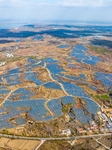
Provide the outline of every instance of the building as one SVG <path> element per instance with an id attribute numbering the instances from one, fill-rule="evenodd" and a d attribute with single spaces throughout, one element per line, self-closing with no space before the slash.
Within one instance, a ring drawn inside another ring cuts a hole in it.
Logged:
<path id="1" fill-rule="evenodd" d="M 13 54 L 7 53 L 6 52 L 6 56 L 9 57 L 14 57 Z"/>
<path id="2" fill-rule="evenodd" d="M 64 129 L 66 130 L 61 130 L 61 134 L 63 135 L 67 135 L 67 136 L 71 135 L 71 133 L 70 129 Z"/>
<path id="3" fill-rule="evenodd" d="M 5 65 L 6 62 L 1 62 L 0 65 L 1 66 Z"/>

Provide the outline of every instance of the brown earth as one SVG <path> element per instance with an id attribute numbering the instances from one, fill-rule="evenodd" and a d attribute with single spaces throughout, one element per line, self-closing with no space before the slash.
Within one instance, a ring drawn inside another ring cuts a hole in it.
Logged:
<path id="1" fill-rule="evenodd" d="M 43 86 L 39 86 L 41 87 L 38 87 L 32 90 L 34 91 L 31 92 L 37 93 L 31 98 L 34 99 L 42 98 L 47 99 L 52 99 L 61 97 L 66 96 L 64 92 L 61 90 L 53 89 L 49 89 Z"/>
<path id="2" fill-rule="evenodd" d="M 9 150 L 9 148 L 15 150 L 34 150 L 40 143 L 40 141 L 34 140 L 18 140 L 17 138 L 17 140 L 5 138 L 1 138 L 0 141 L 0 146 L 1 146 L 5 148 L 3 150 Z M 2 150 L 2 149 L 1 147 L 0 150 Z"/>
<path id="3" fill-rule="evenodd" d="M 45 83 L 45 82 L 49 82 L 52 81 L 50 77 L 49 76 L 47 69 L 41 66 L 39 67 L 38 67 L 32 70 L 35 71 L 40 75 L 38 75 L 38 79 Z"/>
<path id="4" fill-rule="evenodd" d="M 21 88 L 35 87 L 37 86 L 34 82 L 30 81 L 27 81 L 21 84 L 10 86 L 6 89 L 11 90 L 13 90 Z"/>

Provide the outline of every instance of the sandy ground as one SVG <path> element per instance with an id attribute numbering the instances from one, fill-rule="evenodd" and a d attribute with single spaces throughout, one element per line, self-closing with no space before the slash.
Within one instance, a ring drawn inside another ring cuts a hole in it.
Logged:
<path id="1" fill-rule="evenodd" d="M 34 148 L 36 148 L 40 143 L 40 141 L 28 140 L 13 140 L 6 138 L 1 138 L 0 141 L 0 147 L 9 148 L 11 148 L 15 150 L 34 150 Z"/>

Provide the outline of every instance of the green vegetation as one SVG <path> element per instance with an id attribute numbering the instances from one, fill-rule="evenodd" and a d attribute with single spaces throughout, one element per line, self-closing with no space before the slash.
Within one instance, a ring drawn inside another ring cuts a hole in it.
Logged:
<path id="1" fill-rule="evenodd" d="M 56 121 L 54 124 L 55 127 L 58 127 L 58 123 Z"/>
<path id="2" fill-rule="evenodd" d="M 15 57 L 12 59 L 14 63 L 14 61 L 19 61 L 23 59 L 23 57 Z"/>
<path id="3" fill-rule="evenodd" d="M 109 100 L 109 96 L 106 94 L 102 95 L 101 94 L 101 99 L 105 100 Z"/>
<path id="4" fill-rule="evenodd" d="M 62 108 L 62 112 L 64 113 L 68 113 L 73 104 L 69 103 L 70 104 L 63 105 Z"/>
<path id="5" fill-rule="evenodd" d="M 109 100 L 110 99 L 108 95 L 106 94 L 102 94 L 104 95 L 95 95 L 95 98 L 105 100 Z"/>
<path id="6" fill-rule="evenodd" d="M 90 48 L 91 50 L 96 52 L 100 54 L 108 53 L 112 52 L 110 50 L 102 47 L 92 46 Z"/>
<path id="7" fill-rule="evenodd" d="M 9 134 L 8 130 L 7 129 L 3 129 L 3 133 L 5 134 Z"/>
<path id="8" fill-rule="evenodd" d="M 6 60 L 6 58 L 2 59 L 0 59 L 0 63 L 3 62 L 7 61 Z"/>
<path id="9" fill-rule="evenodd" d="M 29 56 L 29 58 L 33 59 L 37 59 L 37 57 L 35 56 Z"/>
<path id="10" fill-rule="evenodd" d="M 98 99 L 102 98 L 98 95 L 94 96 Z"/>

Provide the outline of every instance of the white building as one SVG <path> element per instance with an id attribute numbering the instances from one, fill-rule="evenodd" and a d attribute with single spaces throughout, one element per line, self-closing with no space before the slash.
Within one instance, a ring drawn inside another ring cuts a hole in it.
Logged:
<path id="1" fill-rule="evenodd" d="M 14 57 L 13 54 L 12 54 L 8 52 L 6 54 L 7 57 Z"/>
<path id="2" fill-rule="evenodd" d="M 64 129 L 66 130 L 62 130 L 61 133 L 63 135 L 67 135 L 67 136 L 71 135 L 71 133 L 70 129 Z"/>
<path id="3" fill-rule="evenodd" d="M 1 62 L 0 65 L 1 66 L 5 65 L 6 62 Z"/>

